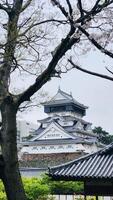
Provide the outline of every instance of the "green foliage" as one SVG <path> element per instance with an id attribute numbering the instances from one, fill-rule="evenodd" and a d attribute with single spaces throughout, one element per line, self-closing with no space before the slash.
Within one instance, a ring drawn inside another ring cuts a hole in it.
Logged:
<path id="1" fill-rule="evenodd" d="M 23 182 L 25 190 L 27 197 L 28 200 L 47 200 L 48 198 L 49 193 L 50 195 L 50 190 L 47 184 L 42 181 L 41 179 L 35 178 L 23 178 Z M 0 181 L 0 200 L 5 200 L 7 199 L 6 196 L 3 184 L 2 185 L 2 181 Z"/>
<path id="2" fill-rule="evenodd" d="M 98 138 L 98 139 L 101 143 L 106 144 L 106 145 L 111 143 L 112 141 L 113 143 L 113 135 L 111 135 L 107 132 L 105 130 L 104 131 L 102 127 L 95 127 L 93 130 L 93 132 L 97 134 Z"/>
<path id="3" fill-rule="evenodd" d="M 52 185 L 51 183 L 51 190 L 52 194 L 70 194 L 79 193 L 80 192 L 81 193 L 83 188 L 83 184 L 78 182 L 66 181 L 68 182 L 63 181 L 59 181 L 55 182 L 55 180 Z"/>
<path id="4" fill-rule="evenodd" d="M 41 181 L 43 180 L 36 178 L 23 178 L 23 181 L 25 190 L 28 200 L 38 200 L 38 199 L 42 200 L 46 200 L 48 195 L 49 193 L 50 195 L 50 190 L 48 186 L 48 185 Z"/>
<path id="5" fill-rule="evenodd" d="M 2 181 L 0 181 L 0 200 L 6 200 L 6 196 L 4 187 Z"/>
<path id="6" fill-rule="evenodd" d="M 0 191 L 0 200 L 6 200 L 6 196 L 5 192 Z"/>
<path id="7" fill-rule="evenodd" d="M 48 184 L 49 188 L 50 188 L 51 194 L 71 194 L 78 193 L 82 193 L 84 188 L 83 189 L 83 184 L 82 182 L 72 181 L 53 181 L 50 177 L 46 176 L 44 176 L 42 180 L 44 182 L 47 184 Z"/>
<path id="8" fill-rule="evenodd" d="M 53 200 L 55 199 L 51 196 L 48 195 L 52 194 L 68 194 L 81 193 L 83 190 L 83 183 L 79 182 L 71 181 L 52 181 L 49 177 L 44 175 L 42 178 L 23 178 L 23 182 L 25 190 L 27 197 L 28 200 Z M 2 183 L 2 181 L 0 181 L 0 200 L 6 200 L 6 196 L 4 187 Z"/>

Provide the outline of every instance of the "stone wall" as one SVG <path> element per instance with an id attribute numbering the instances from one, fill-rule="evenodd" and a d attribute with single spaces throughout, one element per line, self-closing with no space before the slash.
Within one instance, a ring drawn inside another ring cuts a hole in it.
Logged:
<path id="1" fill-rule="evenodd" d="M 22 158 L 21 159 L 20 165 L 24 167 L 41 167 L 54 166 L 56 165 L 65 163 L 73 160 L 81 156 L 83 156 L 83 153 L 79 152 L 81 153 L 77 152 L 79 153 L 66 153 L 50 154 L 23 154 Z"/>

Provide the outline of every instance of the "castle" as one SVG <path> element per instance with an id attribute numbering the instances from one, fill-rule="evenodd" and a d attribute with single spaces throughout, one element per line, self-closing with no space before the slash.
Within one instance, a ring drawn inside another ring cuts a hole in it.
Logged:
<path id="1" fill-rule="evenodd" d="M 59 88 L 56 95 L 49 101 L 43 104 L 44 106 L 44 112 L 49 116 L 46 118 L 38 121 L 40 124 L 39 128 L 33 134 L 31 139 L 23 143 L 23 147 L 21 150 L 22 157 L 22 161 L 28 163 L 32 165 L 32 167 L 38 167 L 36 166 L 43 167 L 50 165 L 55 165 L 63 163 L 72 160 L 85 154 L 92 153 L 98 150 L 102 147 L 98 140 L 96 135 L 92 131 L 91 127 L 91 123 L 84 120 L 83 118 L 86 114 L 86 110 L 88 107 L 82 104 L 75 100 L 71 94 L 66 93 Z"/>

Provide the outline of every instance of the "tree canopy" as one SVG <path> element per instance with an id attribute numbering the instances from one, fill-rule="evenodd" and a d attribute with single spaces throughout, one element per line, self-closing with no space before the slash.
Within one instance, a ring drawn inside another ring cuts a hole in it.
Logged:
<path id="1" fill-rule="evenodd" d="M 94 127 L 93 132 L 97 134 L 98 139 L 101 143 L 106 144 L 106 145 L 111 143 L 112 141 L 113 143 L 113 135 L 109 134 L 107 131 L 103 130 L 103 128 L 99 126 L 100 127 Z"/>

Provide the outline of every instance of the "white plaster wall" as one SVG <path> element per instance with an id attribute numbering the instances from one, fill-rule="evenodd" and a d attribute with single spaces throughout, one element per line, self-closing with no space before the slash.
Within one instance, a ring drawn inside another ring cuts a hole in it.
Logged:
<path id="1" fill-rule="evenodd" d="M 84 149 L 83 145 L 79 144 L 69 144 L 65 145 L 50 145 L 34 146 L 24 147 L 21 149 L 21 153 L 36 154 L 44 154 L 59 153 L 72 153 L 81 151 L 85 151 L 85 147 Z"/>
<path id="2" fill-rule="evenodd" d="M 48 116 L 51 117 L 55 115 L 55 114 L 61 116 L 71 116 L 79 118 L 83 118 L 81 117 L 83 116 L 77 113 L 69 112 L 56 112 L 52 113 L 48 113 Z"/>

